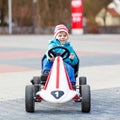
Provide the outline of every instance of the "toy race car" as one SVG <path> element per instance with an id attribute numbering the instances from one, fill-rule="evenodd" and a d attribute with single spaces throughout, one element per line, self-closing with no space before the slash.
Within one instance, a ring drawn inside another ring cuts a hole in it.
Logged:
<path id="1" fill-rule="evenodd" d="M 71 83 L 65 67 L 64 68 L 64 64 L 63 59 L 64 59 L 68 58 L 70 54 L 69 50 L 63 47 L 54 47 L 48 51 L 48 55 L 51 56 L 51 54 L 55 56 L 55 59 L 51 70 L 49 74 L 50 75 L 44 75 L 33 77 L 32 81 L 31 79 L 32 85 L 26 85 L 25 92 L 25 106 L 26 112 L 34 112 L 35 110 L 35 102 L 41 102 L 42 100 L 53 103 L 57 104 L 58 103 L 64 103 L 72 100 L 76 102 L 81 102 L 81 108 L 82 112 L 90 112 L 91 106 L 91 98 L 90 87 L 91 86 L 87 85 L 87 78 L 85 77 L 79 77 L 79 85 L 75 85 L 75 87 L 74 89 Z M 78 75 L 78 73 L 79 63 L 75 66 L 73 66 L 75 70 L 75 79 Z M 64 52 L 58 55 L 59 54 L 54 53 L 55 48 L 56 49 L 63 49 L 64 51 Z M 44 55 L 43 60 L 45 57 Z"/>

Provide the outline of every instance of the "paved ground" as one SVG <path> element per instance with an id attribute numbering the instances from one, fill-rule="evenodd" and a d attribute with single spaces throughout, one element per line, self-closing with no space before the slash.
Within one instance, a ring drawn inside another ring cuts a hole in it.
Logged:
<path id="1" fill-rule="evenodd" d="M 87 120 L 112 120 L 110 119 L 119 120 L 120 118 L 120 107 L 119 109 L 120 103 L 120 35 L 92 35 L 74 36 L 70 36 L 71 43 L 72 43 L 80 59 L 80 71 L 79 76 L 86 76 L 88 79 L 88 84 L 90 84 L 91 88 L 92 102 L 92 106 L 91 113 L 87 114 L 82 114 L 80 103 L 69 102 L 64 104 L 57 105 L 44 102 L 38 103 L 36 105 L 36 112 L 31 114 L 25 112 L 24 105 L 24 91 L 25 85 L 30 84 L 30 80 L 33 76 L 40 75 L 40 61 L 42 56 L 47 48 L 48 40 L 53 38 L 49 35 L 35 36 L 15 36 L 0 36 L 0 120 L 19 120 L 23 119 L 28 120 L 36 119 L 41 120 L 54 120 L 58 119 L 59 120 L 63 119 L 71 120 L 75 119 L 76 120 L 80 119 L 82 120 L 86 119 Z"/>

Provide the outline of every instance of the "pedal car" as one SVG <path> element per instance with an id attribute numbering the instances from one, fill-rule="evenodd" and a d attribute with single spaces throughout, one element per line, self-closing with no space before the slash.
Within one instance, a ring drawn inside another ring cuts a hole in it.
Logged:
<path id="1" fill-rule="evenodd" d="M 25 106 L 26 112 L 34 112 L 35 110 L 35 102 L 41 102 L 42 100 L 53 103 L 57 104 L 58 103 L 64 103 L 72 100 L 76 102 L 80 102 L 81 104 L 81 111 L 84 112 L 90 112 L 91 104 L 91 98 L 90 87 L 91 86 L 87 85 L 87 78 L 85 77 L 79 77 L 79 85 L 75 85 L 75 87 L 74 89 L 71 83 L 65 67 L 64 68 L 64 64 L 63 59 L 65 59 L 69 57 L 70 53 L 66 48 L 62 47 L 54 47 L 48 51 L 48 55 L 51 56 L 51 54 L 55 56 L 55 59 L 51 70 L 49 74 L 50 75 L 44 75 L 33 77 L 32 81 L 31 79 L 32 85 L 26 85 L 25 90 Z M 75 71 L 75 77 L 76 79 L 78 75 L 79 63 L 75 66 L 73 66 L 73 67 Z M 62 49 L 65 51 L 59 55 L 53 51 L 56 49 Z M 43 62 L 43 59 L 47 56 L 44 56 L 42 60 Z"/>

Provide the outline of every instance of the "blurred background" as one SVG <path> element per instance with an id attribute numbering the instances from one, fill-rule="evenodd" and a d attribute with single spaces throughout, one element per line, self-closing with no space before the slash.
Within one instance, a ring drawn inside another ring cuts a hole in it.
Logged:
<path id="1" fill-rule="evenodd" d="M 53 28 L 54 30 L 55 25 L 62 23 L 66 25 L 69 29 L 71 32 L 71 0 L 11 0 L 12 4 L 12 34 L 49 34 L 53 33 Z M 84 34 L 91 33 L 98 34 L 107 33 L 114 33 L 119 34 L 120 32 L 120 0 L 83 0 L 83 24 Z M 9 4 L 9 0 L 0 0 L 0 34 L 9 34 L 8 25 L 9 27 Z"/>

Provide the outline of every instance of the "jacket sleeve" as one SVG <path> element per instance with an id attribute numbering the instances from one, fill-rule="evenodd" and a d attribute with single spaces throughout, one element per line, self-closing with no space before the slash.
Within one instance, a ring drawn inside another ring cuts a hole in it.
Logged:
<path id="1" fill-rule="evenodd" d="M 57 45 L 53 42 L 51 41 L 53 40 L 49 41 L 48 50 L 46 52 L 47 60 L 49 58 L 48 53 L 48 51 L 52 48 L 56 46 Z"/>
<path id="2" fill-rule="evenodd" d="M 63 61 L 71 65 L 76 65 L 78 62 L 79 61 L 77 56 L 73 48 L 71 47 L 69 47 L 70 54 L 74 54 L 74 59 L 72 60 L 69 58 L 68 58 Z"/>

